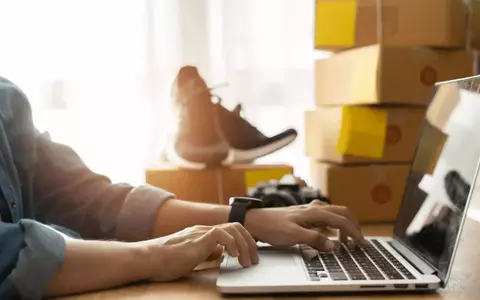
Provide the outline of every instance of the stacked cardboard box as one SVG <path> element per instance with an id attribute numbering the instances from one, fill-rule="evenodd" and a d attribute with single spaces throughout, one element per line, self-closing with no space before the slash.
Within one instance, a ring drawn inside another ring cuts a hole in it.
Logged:
<path id="1" fill-rule="evenodd" d="M 326 194 L 334 204 L 348 206 L 362 222 L 386 222 L 395 220 L 415 151 L 433 86 L 437 82 L 473 75 L 473 52 L 463 49 L 471 33 L 466 29 L 472 24 L 468 9 L 462 0 L 316 0 L 315 48 L 337 51 L 332 57 L 315 61 L 315 84 L 316 110 L 306 112 L 306 154 L 312 158 L 312 183 Z M 432 134 L 436 139 L 435 146 L 441 142 L 442 137 Z"/>
<path id="2" fill-rule="evenodd" d="M 289 174 L 293 174 L 293 167 L 286 165 L 241 164 L 223 168 L 216 168 L 201 170 L 194 170 L 182 169 L 169 164 L 161 164 L 151 168 L 146 171 L 146 183 L 159 187 L 174 193 L 178 199 L 207 203 L 228 204 L 229 197 L 242 196 L 246 196 L 250 188 L 254 188 L 259 182 L 267 182 L 272 179 L 279 180 L 285 175 Z"/>

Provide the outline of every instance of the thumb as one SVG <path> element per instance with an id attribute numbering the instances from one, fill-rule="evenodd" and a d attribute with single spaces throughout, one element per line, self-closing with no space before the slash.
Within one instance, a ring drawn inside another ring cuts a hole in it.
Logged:
<path id="1" fill-rule="evenodd" d="M 332 251 L 334 248 L 334 243 L 321 233 L 317 230 L 304 228 L 305 227 L 298 226 L 298 231 L 297 235 L 299 239 L 299 243 L 308 245 L 320 251 Z"/>
<path id="2" fill-rule="evenodd" d="M 221 257 L 224 251 L 224 250 L 223 246 L 219 245 L 216 246 L 216 247 L 207 258 L 206 260 L 208 261 L 212 261 L 217 259 Z"/>

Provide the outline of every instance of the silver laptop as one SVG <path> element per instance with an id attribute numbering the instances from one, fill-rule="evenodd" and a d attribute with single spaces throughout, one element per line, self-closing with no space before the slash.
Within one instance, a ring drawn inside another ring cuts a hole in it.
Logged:
<path id="1" fill-rule="evenodd" d="M 480 76 L 440 83 L 435 86 L 423 126 L 395 225 L 393 237 L 367 237 L 368 245 L 362 248 L 336 241 L 334 252 L 321 253 L 303 244 L 280 250 L 268 245 L 259 245 L 260 263 L 250 268 L 242 268 L 236 258 L 225 256 L 221 266 L 217 287 L 221 293 L 272 293 L 307 292 L 385 291 L 433 290 L 447 285 L 459 239 L 477 175 L 480 153 Z"/>

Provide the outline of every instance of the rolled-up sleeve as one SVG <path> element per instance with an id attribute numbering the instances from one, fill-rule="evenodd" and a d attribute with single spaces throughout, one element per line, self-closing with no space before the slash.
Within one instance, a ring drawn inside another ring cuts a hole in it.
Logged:
<path id="1" fill-rule="evenodd" d="M 46 135 L 39 135 L 37 145 L 38 162 L 34 182 L 34 204 L 40 220 L 45 223 L 53 223 L 67 227 L 79 233 L 85 239 L 118 239 L 126 241 L 133 241 L 144 240 L 152 237 L 158 210 L 164 201 L 173 197 L 173 194 L 158 188 L 148 185 L 133 187 L 127 184 L 114 184 L 105 176 L 92 172 L 72 149 L 65 145 L 53 142 Z"/>
<path id="2" fill-rule="evenodd" d="M 18 224 L 13 224 L 0 222 L 0 251 L 1 255 L 0 266 L 0 299 L 41 299 L 46 292 L 50 282 L 63 262 L 65 257 L 65 240 L 63 236 L 54 230 L 33 220 L 23 219 Z"/>
<path id="3" fill-rule="evenodd" d="M 121 240 L 128 241 L 138 241 L 151 238 L 158 213 L 160 207 L 164 201 L 173 197 L 173 194 L 149 185 L 143 185 L 132 189 L 126 198 L 119 215 L 117 228 L 116 229 L 116 237 Z"/>

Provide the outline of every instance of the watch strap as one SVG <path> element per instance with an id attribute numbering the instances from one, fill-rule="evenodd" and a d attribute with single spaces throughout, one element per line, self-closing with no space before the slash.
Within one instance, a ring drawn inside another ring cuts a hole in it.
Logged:
<path id="1" fill-rule="evenodd" d="M 248 204 L 244 203 L 233 202 L 231 205 L 231 210 L 229 216 L 228 222 L 230 223 L 237 222 L 243 225 L 244 225 L 247 208 Z"/>

